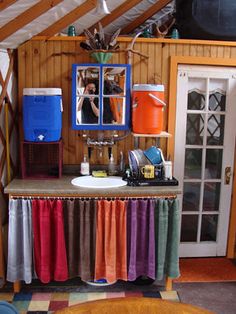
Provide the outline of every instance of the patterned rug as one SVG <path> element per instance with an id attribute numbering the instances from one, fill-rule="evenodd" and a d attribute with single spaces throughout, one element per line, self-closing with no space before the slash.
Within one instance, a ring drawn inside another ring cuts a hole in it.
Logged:
<path id="1" fill-rule="evenodd" d="M 13 293 L 0 293 L 0 300 L 4 300 L 14 305 L 20 314 L 46 314 L 52 313 L 57 310 L 70 306 L 89 301 L 102 299 L 109 298 L 132 297 L 145 297 L 160 298 L 166 300 L 170 300 L 175 302 L 179 302 L 179 298 L 176 291 L 165 291 L 155 292 L 151 291 L 145 292 L 133 291 L 126 291 L 124 292 L 100 292 L 82 293 L 78 292 L 62 293 L 64 292 L 46 293 L 41 292 L 39 293 L 34 293 L 24 292 L 15 294 Z"/>

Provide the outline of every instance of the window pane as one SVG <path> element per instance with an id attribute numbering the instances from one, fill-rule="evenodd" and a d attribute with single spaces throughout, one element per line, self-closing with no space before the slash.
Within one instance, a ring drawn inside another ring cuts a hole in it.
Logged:
<path id="1" fill-rule="evenodd" d="M 206 115 L 200 114 L 188 114 L 187 117 L 186 139 L 186 144 L 193 145 L 202 145 L 203 141 L 204 120 L 204 116 Z"/>
<path id="2" fill-rule="evenodd" d="M 219 210 L 219 206 L 220 192 L 221 184 L 219 183 L 214 183 L 206 182 L 204 185 L 203 207 L 203 211 L 217 211 Z"/>
<path id="3" fill-rule="evenodd" d="M 203 110 L 205 107 L 205 95 L 200 92 L 201 91 L 195 90 L 194 91 L 190 91 L 188 94 L 188 103 L 187 108 L 190 110 Z"/>
<path id="4" fill-rule="evenodd" d="M 202 218 L 201 234 L 200 241 L 216 241 L 216 237 L 218 220 L 218 215 L 203 215 Z"/>
<path id="5" fill-rule="evenodd" d="M 183 211 L 198 211 L 199 209 L 200 191 L 201 184 L 199 183 L 194 183 L 186 182 L 184 183 L 183 200 Z"/>
<path id="6" fill-rule="evenodd" d="M 223 94 L 219 92 L 216 92 L 209 95 L 209 110 L 212 111 L 225 111 L 226 96 Z"/>
<path id="7" fill-rule="evenodd" d="M 184 215 L 182 216 L 181 235 L 181 242 L 196 242 L 197 240 L 198 219 L 198 215 Z"/>
<path id="8" fill-rule="evenodd" d="M 207 145 L 223 145 L 224 135 L 225 116 L 224 115 L 220 115 L 211 114 L 208 118 L 207 137 Z"/>
<path id="9" fill-rule="evenodd" d="M 202 157 L 202 149 L 186 149 L 185 156 L 185 178 L 201 178 Z"/>
<path id="10" fill-rule="evenodd" d="M 207 149 L 206 152 L 206 160 L 205 179 L 220 179 L 221 177 L 222 158 L 222 150 L 220 149 Z"/>

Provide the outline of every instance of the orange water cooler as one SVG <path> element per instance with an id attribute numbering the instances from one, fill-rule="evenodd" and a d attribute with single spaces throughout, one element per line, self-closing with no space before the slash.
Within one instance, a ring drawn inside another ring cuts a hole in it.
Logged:
<path id="1" fill-rule="evenodd" d="M 165 103 L 164 100 L 164 85 L 146 84 L 136 84 L 133 86 L 132 99 L 132 132 L 140 134 L 160 134 L 163 130 L 163 120 Z"/>

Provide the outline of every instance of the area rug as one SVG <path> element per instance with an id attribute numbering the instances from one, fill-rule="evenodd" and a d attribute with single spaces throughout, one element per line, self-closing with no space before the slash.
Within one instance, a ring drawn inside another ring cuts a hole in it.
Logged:
<path id="1" fill-rule="evenodd" d="M 217 282 L 232 281 L 236 281 L 236 266 L 235 261 L 225 258 L 184 258 L 180 260 L 180 271 L 181 275 L 178 279 L 174 279 L 174 282 Z"/>
<path id="2" fill-rule="evenodd" d="M 53 293 L 16 293 L 18 294 L 10 293 L 0 293 L 0 300 L 4 300 L 14 305 L 20 314 L 34 314 L 38 313 L 43 314 L 48 314 L 52 313 L 57 310 L 70 306 L 90 301 L 103 299 L 110 298 L 133 297 L 143 297 L 160 298 L 166 300 L 170 300 L 175 302 L 179 302 L 178 295 L 176 291 L 145 292 L 137 292 L 126 291 L 124 292 L 100 292 L 82 293 L 78 292 L 64 293 L 57 292 Z"/>

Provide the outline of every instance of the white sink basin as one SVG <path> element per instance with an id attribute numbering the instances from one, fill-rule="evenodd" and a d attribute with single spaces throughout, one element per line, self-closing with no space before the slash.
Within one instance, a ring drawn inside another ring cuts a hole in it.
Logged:
<path id="1" fill-rule="evenodd" d="M 91 176 L 82 176 L 80 177 L 74 178 L 71 182 L 73 185 L 86 188 L 100 188 L 98 189 L 121 187 L 127 185 L 127 182 L 123 180 L 122 181 L 122 177 L 112 176 L 105 177 L 100 178 Z"/>

